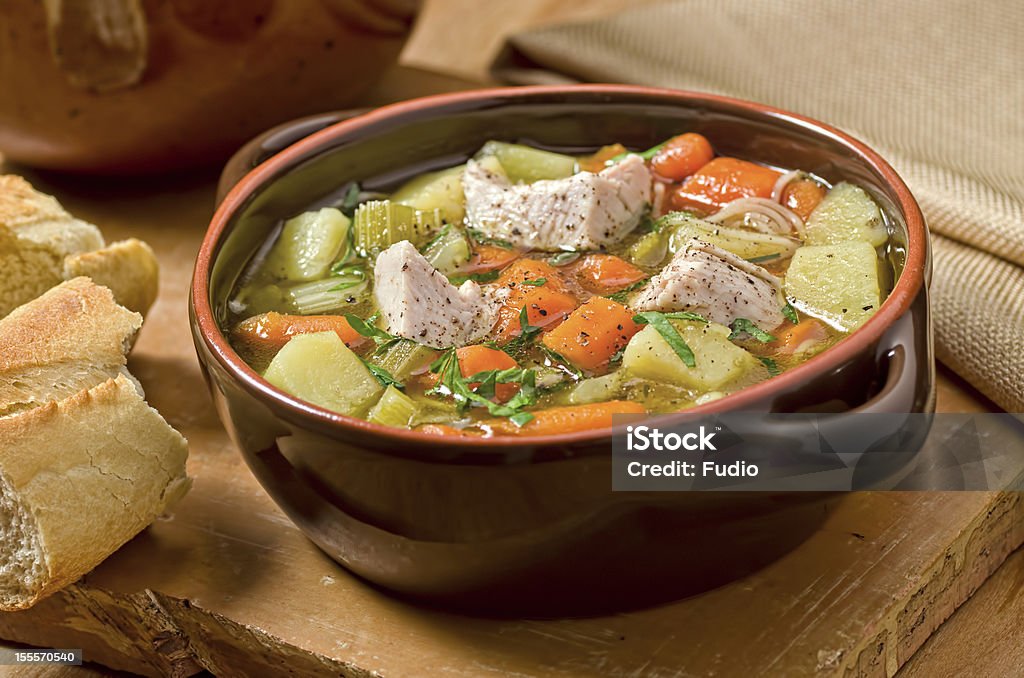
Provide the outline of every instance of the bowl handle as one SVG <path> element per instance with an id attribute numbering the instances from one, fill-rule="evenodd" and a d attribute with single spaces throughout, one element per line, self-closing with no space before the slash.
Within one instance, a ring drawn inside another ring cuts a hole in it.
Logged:
<path id="1" fill-rule="evenodd" d="M 215 204 L 219 205 L 230 190 L 249 172 L 264 161 L 298 141 L 334 124 L 363 114 L 372 109 L 363 108 L 328 112 L 296 119 L 271 128 L 249 141 L 231 156 L 221 173 L 217 189 Z"/>

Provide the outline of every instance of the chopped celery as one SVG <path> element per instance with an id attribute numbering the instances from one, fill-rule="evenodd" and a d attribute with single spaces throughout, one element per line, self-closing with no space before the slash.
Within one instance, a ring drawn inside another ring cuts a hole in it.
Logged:
<path id="1" fill-rule="evenodd" d="M 324 275 L 347 242 L 351 220 L 336 208 L 325 208 L 320 210 L 303 213 L 285 222 L 280 235 L 267 256 L 265 268 L 278 278 L 299 282 L 317 279 Z"/>
<path id="2" fill-rule="evenodd" d="M 324 314 L 350 306 L 354 297 L 358 298 L 368 287 L 366 273 L 360 268 L 350 267 L 345 274 L 331 277 L 325 279 L 292 286 L 286 290 L 285 295 L 293 311 L 301 315 Z"/>
<path id="3" fill-rule="evenodd" d="M 478 153 L 477 159 L 493 156 L 500 162 L 510 181 L 529 183 L 545 179 L 560 179 L 573 175 L 577 170 L 577 161 L 574 157 L 521 145 L 497 141 L 488 141 Z"/>
<path id="4" fill-rule="evenodd" d="M 296 335 L 275 355 L 263 377 L 273 385 L 297 397 L 324 408 L 347 415 L 362 416 L 384 389 L 355 353 L 349 350 L 334 331 Z"/>
<path id="5" fill-rule="evenodd" d="M 410 206 L 397 204 L 389 200 L 376 200 L 363 203 L 356 210 L 353 220 L 356 247 L 362 256 L 374 256 L 397 242 L 408 240 L 418 248 L 427 242 L 432 234 L 441 229 L 445 221 L 440 210 L 420 210 Z"/>
<path id="6" fill-rule="evenodd" d="M 619 396 L 623 385 L 623 376 L 621 370 L 617 370 L 605 375 L 586 379 L 579 382 L 571 391 L 568 398 L 569 403 L 574 405 L 598 402 L 614 399 Z"/>
<path id="7" fill-rule="evenodd" d="M 367 418 L 370 422 L 393 427 L 409 428 L 417 415 L 417 405 L 412 399 L 393 386 L 389 386 L 368 414 Z"/>
<path id="8" fill-rule="evenodd" d="M 833 187 L 809 216 L 806 226 L 806 243 L 812 245 L 822 245 L 850 241 L 865 241 L 876 247 L 882 245 L 888 238 L 887 229 L 878 206 L 862 188 L 845 182 L 840 182 Z"/>
<path id="9" fill-rule="evenodd" d="M 419 175 L 403 185 L 391 195 L 390 200 L 398 204 L 410 206 L 422 210 L 430 210 L 439 209 L 449 223 L 460 223 L 465 217 L 465 201 L 462 183 L 462 175 L 466 165 L 459 166 Z"/>
<path id="10" fill-rule="evenodd" d="M 417 408 L 410 425 L 414 427 L 423 424 L 447 424 L 458 420 L 461 416 L 456 406 L 448 402 L 442 402 L 425 396 L 410 396 Z"/>
<path id="11" fill-rule="evenodd" d="M 636 265 L 647 268 L 658 268 L 667 256 L 669 243 L 669 235 L 664 231 L 655 231 L 647 234 L 638 239 L 629 249 L 629 258 Z"/>
<path id="12" fill-rule="evenodd" d="M 400 340 L 389 344 L 383 351 L 370 357 L 371 362 L 387 371 L 396 379 L 403 382 L 409 379 L 414 373 L 430 364 L 437 356 L 437 351 L 408 340 Z"/>
<path id="13" fill-rule="evenodd" d="M 630 375 L 655 381 L 673 383 L 703 392 L 719 388 L 761 365 L 754 356 L 729 340 L 730 328 L 714 323 L 702 323 L 693 321 L 671 320 L 673 326 L 694 355 L 694 367 L 688 367 L 654 326 L 648 326 L 632 337 L 624 352 L 622 367 Z"/>
<path id="14" fill-rule="evenodd" d="M 799 245 L 794 239 L 783 236 L 725 227 L 710 223 L 682 212 L 676 212 L 663 217 L 658 221 L 660 228 L 671 233 L 669 240 L 669 251 L 674 253 L 683 248 L 688 241 L 694 238 L 716 245 L 744 259 L 784 258 L 792 255 Z"/>
<path id="15" fill-rule="evenodd" d="M 464 231 L 449 224 L 428 244 L 423 253 L 428 262 L 436 269 L 447 275 L 455 273 L 470 259 L 471 253 L 470 243 Z"/>

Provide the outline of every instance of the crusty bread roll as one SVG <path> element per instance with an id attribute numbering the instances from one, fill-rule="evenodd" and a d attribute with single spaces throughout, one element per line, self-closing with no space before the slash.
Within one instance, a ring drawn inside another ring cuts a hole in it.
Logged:
<path id="1" fill-rule="evenodd" d="M 66 211 L 55 198 L 37 191 L 20 176 L 0 175 L 0 317 L 66 279 L 86 275 L 111 288 L 117 301 L 131 310 L 145 314 L 156 297 L 158 281 L 157 259 L 147 244 L 132 239 L 105 247 L 102 235 L 96 226 L 75 218 Z"/>
<path id="2" fill-rule="evenodd" d="M 21 610 L 86 574 L 183 496 L 190 485 L 184 471 L 188 444 L 144 399 L 139 384 L 125 371 L 125 354 L 143 319 L 116 304 L 110 291 L 84 278 L 75 278 L 54 288 L 0 320 L 0 458 L 0 610 Z"/>

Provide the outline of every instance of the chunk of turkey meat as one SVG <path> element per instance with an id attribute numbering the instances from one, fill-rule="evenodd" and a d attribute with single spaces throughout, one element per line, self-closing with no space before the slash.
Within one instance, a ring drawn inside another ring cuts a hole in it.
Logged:
<path id="1" fill-rule="evenodd" d="M 507 241 L 518 247 L 545 251 L 601 249 L 621 241 L 637 226 L 652 198 L 652 177 L 642 158 L 636 155 L 630 156 L 598 173 L 581 172 L 563 179 L 538 181 L 528 184 L 511 184 L 505 176 L 474 160 L 469 161 L 463 179 L 468 224 L 489 237 Z"/>

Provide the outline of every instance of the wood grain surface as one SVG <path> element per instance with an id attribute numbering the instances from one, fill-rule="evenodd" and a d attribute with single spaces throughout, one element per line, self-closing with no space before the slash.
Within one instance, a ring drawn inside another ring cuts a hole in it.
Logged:
<path id="1" fill-rule="evenodd" d="M 40 189 L 56 194 L 74 213 L 100 224 L 109 241 L 131 235 L 146 239 L 158 253 L 162 268 L 160 297 L 129 360 L 151 403 L 190 439 L 194 490 L 173 512 L 120 550 L 82 581 L 28 611 L 0 615 L 0 638 L 36 645 L 85 648 L 87 659 L 118 669 L 148 675 L 189 676 L 205 670 L 221 675 L 599 675 L 701 676 L 706 675 L 893 675 L 961 603 L 968 598 L 1024 539 L 1024 504 L 1019 495 L 991 493 L 863 493 L 850 495 L 830 506 L 813 536 L 758 572 L 698 596 L 607 617 L 547 620 L 472 618 L 408 605 L 353 578 L 314 548 L 268 499 L 231 446 L 210 405 L 189 337 L 186 302 L 193 258 L 212 210 L 214 174 L 174 179 L 110 181 L 26 174 Z M 939 407 L 952 411 L 983 411 L 992 407 L 952 377 L 940 375 Z M 1002 579 L 981 610 L 957 625 L 968 628 L 1004 603 L 1019 615 L 1021 604 L 1013 584 Z M 937 635 L 920 661 L 955 654 L 956 629 Z M 991 666 L 1010 666 L 1015 657 L 993 658 Z M 421 83 L 414 73 L 397 76 Z"/>

